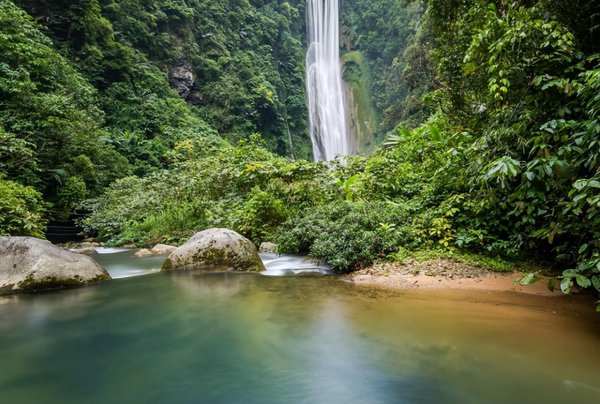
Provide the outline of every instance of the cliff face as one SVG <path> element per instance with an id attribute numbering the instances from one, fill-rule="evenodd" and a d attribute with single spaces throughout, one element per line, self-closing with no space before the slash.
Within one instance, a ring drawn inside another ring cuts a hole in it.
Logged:
<path id="1" fill-rule="evenodd" d="M 362 54 L 358 51 L 346 52 L 342 57 L 346 108 L 348 132 L 354 153 L 370 152 L 376 144 L 375 138 L 378 118 L 373 107 L 372 98 L 370 94 L 370 77 L 367 64 L 364 61 Z"/>
<path id="2" fill-rule="evenodd" d="M 346 70 L 353 70 L 349 73 L 351 77 L 348 82 L 353 89 L 353 95 L 357 104 L 358 112 L 362 117 L 358 119 L 361 132 L 362 144 L 376 143 L 401 122 L 410 126 L 420 122 L 426 114 L 420 99 L 423 91 L 417 88 L 420 84 L 411 83 L 407 76 L 407 67 L 416 50 L 414 45 L 421 17 L 425 9 L 425 1 L 400 2 L 396 0 L 341 0 L 343 9 L 341 27 L 341 45 L 345 53 L 343 57 Z M 361 75 L 355 74 L 356 66 L 348 66 L 350 61 L 354 62 L 360 67 Z M 415 109 L 415 99 L 420 101 Z"/>
<path id="3" fill-rule="evenodd" d="M 354 19 L 357 14 L 357 6 L 355 0 L 341 0 L 342 8 L 342 17 L 340 23 L 340 37 L 341 59 L 344 83 L 346 110 L 346 119 L 348 126 L 348 132 L 354 153 L 369 152 L 376 143 L 375 137 L 378 127 L 378 117 L 374 107 L 373 99 L 371 95 L 372 82 L 370 73 L 369 62 L 365 59 L 365 55 L 360 50 L 360 39 L 357 35 Z"/>

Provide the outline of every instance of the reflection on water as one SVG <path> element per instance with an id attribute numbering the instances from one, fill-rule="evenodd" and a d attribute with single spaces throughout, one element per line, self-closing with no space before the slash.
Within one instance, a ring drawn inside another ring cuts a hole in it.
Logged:
<path id="1" fill-rule="evenodd" d="M 393 292 L 357 288 L 332 277 L 265 277 L 254 274 L 216 273 L 168 273 L 120 280 L 88 288 L 37 295 L 0 297 L 0 383 L 2 402 L 13 403 L 199 402 L 290 403 L 402 403 L 559 402 L 596 403 L 599 399 L 600 330 L 587 303 L 556 307 L 546 298 L 497 293 Z"/>

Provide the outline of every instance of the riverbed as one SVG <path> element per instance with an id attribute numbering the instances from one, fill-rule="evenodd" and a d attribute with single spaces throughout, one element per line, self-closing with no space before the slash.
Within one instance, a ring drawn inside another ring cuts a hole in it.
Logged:
<path id="1" fill-rule="evenodd" d="M 42 294 L 0 296 L 0 401 L 10 403 L 167 403 L 205 402 L 210 403 L 480 403 L 549 402 L 596 403 L 600 400 L 600 323 L 588 299 L 575 297 L 565 302 L 552 298 L 506 292 L 427 290 L 390 290 L 361 287 L 315 270 L 314 275 L 302 268 L 279 268 L 284 276 L 230 273 L 157 273 L 162 257 L 134 258 L 124 252 L 96 257 L 118 279 L 91 287 Z"/>

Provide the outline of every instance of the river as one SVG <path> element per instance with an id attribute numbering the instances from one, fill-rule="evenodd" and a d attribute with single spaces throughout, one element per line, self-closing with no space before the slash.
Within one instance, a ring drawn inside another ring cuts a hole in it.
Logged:
<path id="1" fill-rule="evenodd" d="M 31 295 L 0 296 L 0 402 L 13 403 L 394 403 L 589 403 L 600 403 L 600 325 L 588 301 L 571 300 L 563 305 L 549 298 L 500 292 L 422 291 L 389 291 L 355 286 L 334 276 L 264 276 L 260 274 L 218 273 L 157 273 L 162 257 L 133 259 L 131 251 L 98 255 L 97 259 L 118 279 L 92 287 Z M 265 275 L 304 275 L 312 264 L 285 257 Z M 277 257 L 265 256 L 266 263 L 276 261 Z M 323 267 L 317 267 L 316 273 L 326 273 Z"/>

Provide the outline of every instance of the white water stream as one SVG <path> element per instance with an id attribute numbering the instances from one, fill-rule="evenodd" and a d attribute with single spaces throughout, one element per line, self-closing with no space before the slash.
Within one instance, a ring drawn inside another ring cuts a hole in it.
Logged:
<path id="1" fill-rule="evenodd" d="M 340 155 L 351 153 L 346 118 L 339 50 L 339 0 L 308 0 L 306 8 L 309 47 L 306 58 L 307 88 L 310 130 L 314 157 L 316 161 L 329 161 Z"/>
<path id="2" fill-rule="evenodd" d="M 114 249 L 98 247 L 95 254 L 89 255 L 94 259 L 103 267 L 107 270 L 113 279 L 123 278 L 127 278 L 158 273 L 167 255 L 158 255 L 142 257 L 134 257 L 136 249 Z M 325 275 L 331 274 L 330 268 L 326 264 L 317 262 L 307 257 L 299 256 L 270 254 L 261 252 L 260 256 L 267 270 L 260 273 L 265 276 L 280 276 Z"/>

